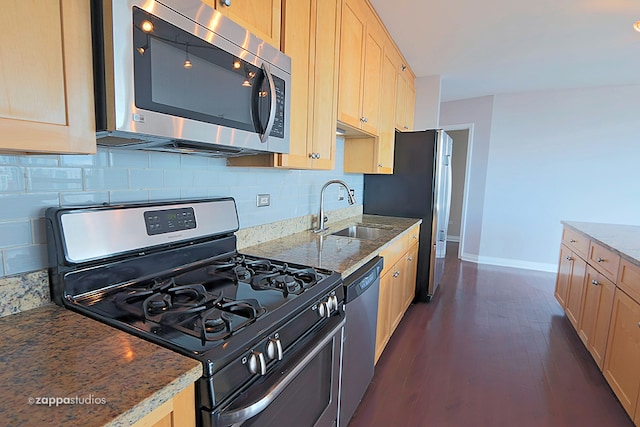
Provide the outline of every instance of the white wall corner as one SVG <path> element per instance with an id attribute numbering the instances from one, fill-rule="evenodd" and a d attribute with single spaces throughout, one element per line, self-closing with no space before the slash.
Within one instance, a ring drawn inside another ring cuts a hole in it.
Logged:
<path id="1" fill-rule="evenodd" d="M 441 81 L 440 75 L 431 75 L 433 76 L 420 77 L 415 79 L 416 97 L 414 123 L 415 130 L 434 129 L 439 127 L 440 105 Z"/>

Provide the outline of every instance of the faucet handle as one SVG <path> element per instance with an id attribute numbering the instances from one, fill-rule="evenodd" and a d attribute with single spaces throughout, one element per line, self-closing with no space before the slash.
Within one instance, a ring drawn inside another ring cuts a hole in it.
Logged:
<path id="1" fill-rule="evenodd" d="M 328 216 L 324 216 L 323 218 L 323 222 L 326 223 L 328 220 Z"/>

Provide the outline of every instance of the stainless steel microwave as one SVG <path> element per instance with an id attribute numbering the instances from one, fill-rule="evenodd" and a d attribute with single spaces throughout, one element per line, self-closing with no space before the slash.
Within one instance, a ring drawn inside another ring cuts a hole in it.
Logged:
<path id="1" fill-rule="evenodd" d="M 114 147 L 201 154 L 222 157 L 264 152 L 288 153 L 289 149 L 290 58 L 199 0 L 93 0 L 92 9 L 96 118 L 98 144 Z"/>

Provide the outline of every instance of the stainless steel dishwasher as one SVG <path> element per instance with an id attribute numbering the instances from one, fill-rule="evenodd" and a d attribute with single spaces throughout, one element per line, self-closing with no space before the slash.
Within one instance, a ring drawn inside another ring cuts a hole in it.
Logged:
<path id="1" fill-rule="evenodd" d="M 339 420 L 340 426 L 346 426 L 360 403 L 374 374 L 375 347 L 380 276 L 383 266 L 383 258 L 377 257 L 346 278 L 344 283 L 345 289 L 345 301 L 346 323 L 344 331 L 342 382 L 340 398 L 340 415 Z"/>

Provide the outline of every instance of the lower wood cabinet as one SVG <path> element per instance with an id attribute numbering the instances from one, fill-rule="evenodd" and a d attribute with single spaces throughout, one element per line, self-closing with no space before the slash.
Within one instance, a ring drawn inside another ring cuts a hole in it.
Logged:
<path id="1" fill-rule="evenodd" d="M 191 385 L 138 421 L 132 427 L 195 427 L 195 398 L 194 385 Z"/>
<path id="2" fill-rule="evenodd" d="M 625 409 L 635 421 L 638 426 L 638 412 L 640 384 L 640 304 L 620 289 L 616 289 L 615 293 L 604 367 L 603 373 L 609 384 Z"/>
<path id="3" fill-rule="evenodd" d="M 640 267 L 637 262 L 632 262 L 612 249 L 606 247 L 574 229 L 566 227 L 563 235 L 555 293 L 555 297 L 564 308 L 567 316 L 624 408 L 636 425 L 640 427 Z"/>
<path id="4" fill-rule="evenodd" d="M 601 370 L 603 369 L 604 359 L 614 298 L 615 288 L 615 284 L 609 280 L 588 264 L 585 278 L 584 293 L 582 310 L 578 332 L 580 337 Z"/>
<path id="5" fill-rule="evenodd" d="M 577 330 L 579 328 L 580 312 L 581 312 L 585 285 L 584 281 L 586 270 L 586 262 L 579 257 L 573 256 L 571 261 L 573 264 L 569 280 L 569 286 L 568 290 L 565 310 L 566 314 L 570 321 Z"/>
<path id="6" fill-rule="evenodd" d="M 419 226 L 416 226 L 386 249 L 381 252 L 385 265 L 381 275 L 378 307 L 375 360 L 377 362 L 391 336 L 400 322 L 404 314 L 414 298 L 417 272 L 417 261 Z"/>

